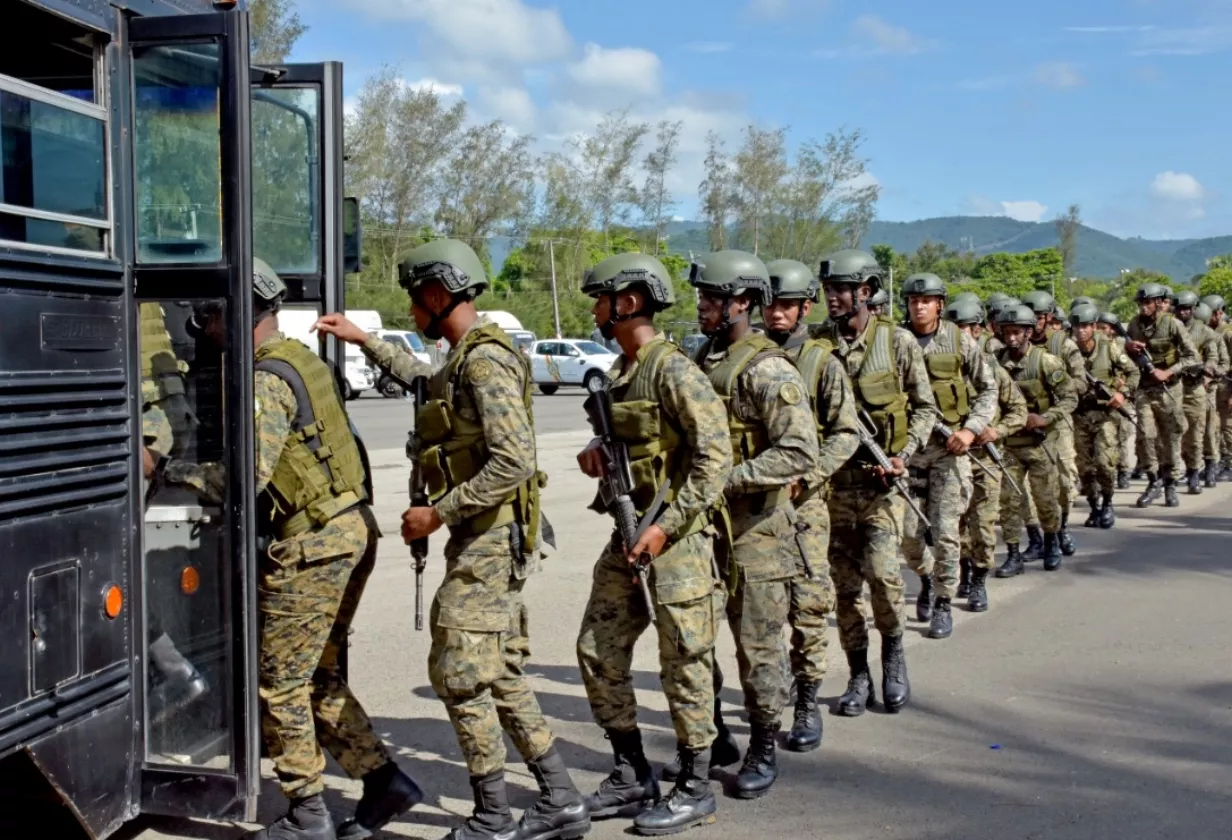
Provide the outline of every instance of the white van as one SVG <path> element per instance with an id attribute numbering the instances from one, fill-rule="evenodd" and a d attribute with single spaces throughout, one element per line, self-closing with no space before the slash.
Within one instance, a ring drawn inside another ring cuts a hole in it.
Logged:
<path id="1" fill-rule="evenodd" d="M 317 309 L 288 306 L 282 308 L 278 314 L 280 331 L 289 338 L 297 339 L 319 354 L 321 346 L 320 334 L 311 332 L 311 328 L 319 318 Z M 344 371 L 346 382 L 345 399 L 350 400 L 375 387 L 375 375 L 359 348 L 345 343 L 345 360 Z M 377 325 L 376 329 L 380 328 L 380 314 L 373 311 Z M 367 314 L 362 312 L 361 317 Z"/>

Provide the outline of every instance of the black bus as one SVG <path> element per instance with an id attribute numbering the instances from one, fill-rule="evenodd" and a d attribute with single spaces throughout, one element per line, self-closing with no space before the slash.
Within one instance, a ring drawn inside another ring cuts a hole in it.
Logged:
<path id="1" fill-rule="evenodd" d="M 260 754 L 256 682 L 251 265 L 256 254 L 278 269 L 289 285 L 288 308 L 343 310 L 343 275 L 358 263 L 358 213 L 342 196 L 342 72 L 340 64 L 255 66 L 250 63 L 247 12 L 231 0 L 5 0 L 0 39 L 0 634 L 0 806 L 6 828 L 22 825 L 29 836 L 103 838 L 140 813 L 250 820 L 255 816 Z M 175 454 L 227 466 L 226 503 L 214 508 L 179 490 L 144 485 L 140 455 L 152 406 L 168 417 Z M 199 341 L 192 314 L 202 304 L 222 304 L 229 320 L 229 346 L 221 353 Z M 319 352 L 339 366 L 345 358 L 332 338 Z"/>

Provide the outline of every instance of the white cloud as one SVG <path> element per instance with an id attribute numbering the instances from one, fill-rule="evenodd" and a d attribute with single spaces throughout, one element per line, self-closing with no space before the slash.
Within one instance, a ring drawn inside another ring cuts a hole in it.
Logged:
<path id="1" fill-rule="evenodd" d="M 928 47 L 930 44 L 904 27 L 892 25 L 875 15 L 865 15 L 856 19 L 852 24 L 852 31 L 854 35 L 870 43 L 876 51 L 885 54 L 915 54 Z"/>
<path id="2" fill-rule="evenodd" d="M 699 41 L 685 44 L 684 49 L 691 52 L 703 54 L 712 54 L 728 52 L 734 48 L 733 42 L 707 41 Z"/>
<path id="3" fill-rule="evenodd" d="M 1048 62 L 1037 66 L 1034 77 L 1037 84 L 1059 90 L 1071 89 L 1085 84 L 1085 79 L 1075 65 L 1067 62 Z"/>
<path id="4" fill-rule="evenodd" d="M 507 86 L 485 86 L 478 88 L 477 104 L 486 117 L 498 118 L 505 122 L 514 130 L 520 133 L 529 133 L 534 129 L 536 118 L 536 107 L 528 91 L 523 88 Z"/>
<path id="5" fill-rule="evenodd" d="M 1031 200 L 1023 201 L 1001 201 L 1004 216 L 1020 221 L 1029 222 L 1039 222 L 1048 210 L 1047 206 L 1037 201 Z"/>
<path id="6" fill-rule="evenodd" d="M 442 82 L 434 78 L 428 77 L 413 81 L 407 81 L 403 80 L 402 84 L 407 89 L 415 91 L 431 91 L 442 97 L 460 97 L 464 95 L 464 89 L 462 85 Z"/>
<path id="7" fill-rule="evenodd" d="M 1206 194 L 1202 185 L 1191 175 L 1187 173 L 1180 173 L 1169 170 L 1156 175 L 1150 186 L 1150 193 L 1160 199 L 1179 202 L 1201 202 Z"/>
<path id="8" fill-rule="evenodd" d="M 613 90 L 628 94 L 652 96 L 659 92 L 660 86 L 661 61 L 655 53 L 641 48 L 621 48 L 609 49 L 589 42 L 585 47 L 582 59 L 571 64 L 568 69 L 569 76 L 578 84 L 588 89 Z"/>

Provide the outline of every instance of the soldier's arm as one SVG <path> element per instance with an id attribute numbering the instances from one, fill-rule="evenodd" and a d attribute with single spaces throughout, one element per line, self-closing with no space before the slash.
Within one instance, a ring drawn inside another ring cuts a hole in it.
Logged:
<path id="1" fill-rule="evenodd" d="M 512 353 L 499 345 L 486 344 L 478 347 L 467 357 L 462 372 L 462 384 L 472 396 L 484 433 L 489 458 L 474 477 L 450 491 L 435 504 L 436 512 L 447 525 L 455 525 L 498 506 L 536 473 L 536 453 L 534 433 L 529 414 L 523 402 L 525 373 L 520 362 Z"/>
<path id="2" fill-rule="evenodd" d="M 1006 438 L 1024 429 L 1029 411 L 1025 397 L 1011 375 L 997 364 L 994 371 L 997 382 L 1001 416 L 995 425 L 1000 440 Z"/>
<path id="3" fill-rule="evenodd" d="M 974 392 L 974 398 L 971 403 L 969 416 L 963 428 L 978 436 L 992 421 L 996 413 L 998 398 L 998 391 L 995 376 L 977 342 L 965 333 L 960 333 L 964 373 L 970 387 Z"/>
<path id="4" fill-rule="evenodd" d="M 935 424 L 939 417 L 922 353 L 916 340 L 905 330 L 896 327 L 894 335 L 894 346 L 897 370 L 909 403 L 908 444 L 898 456 L 905 462 L 926 445 L 933 432 Z"/>
<path id="5" fill-rule="evenodd" d="M 742 376 L 742 384 L 767 432 L 770 446 L 756 457 L 733 467 L 726 491 L 736 494 L 783 488 L 807 477 L 814 469 L 818 453 L 816 427 L 806 394 L 803 379 L 790 361 L 781 357 L 769 357 L 750 367 Z"/>
<path id="6" fill-rule="evenodd" d="M 656 522 L 670 538 L 674 537 L 687 522 L 715 505 L 721 498 L 732 467 L 732 454 L 725 407 L 705 374 L 683 354 L 673 353 L 668 356 L 661 373 L 660 395 L 665 413 L 676 419 L 683 431 L 692 455 L 687 474 L 674 500 L 664 510 Z"/>
<path id="7" fill-rule="evenodd" d="M 1232 361 L 1229 356 L 1228 348 L 1222 337 L 1216 332 L 1214 341 L 1217 351 L 1217 364 L 1216 375 L 1221 378 L 1228 373 L 1230 365 Z"/>
<path id="8" fill-rule="evenodd" d="M 1178 373 L 1188 368 L 1200 366 L 1203 362 L 1202 357 L 1187 330 L 1177 319 L 1172 318 L 1168 321 L 1172 334 L 1172 339 L 1179 353 L 1178 361 L 1167 369 L 1167 371 Z"/>
<path id="9" fill-rule="evenodd" d="M 1055 357 L 1045 354 L 1041 361 L 1041 369 L 1048 389 L 1051 395 L 1052 405 L 1043 416 L 1051 428 L 1075 412 L 1078 404 L 1078 394 L 1063 362 Z"/>
<path id="10" fill-rule="evenodd" d="M 1112 364 L 1114 371 L 1124 384 L 1119 390 L 1127 396 L 1131 396 L 1139 387 L 1141 374 L 1138 368 L 1123 351 L 1113 347 Z"/>
<path id="11" fill-rule="evenodd" d="M 371 335 L 360 348 L 365 356 L 384 371 L 405 382 L 409 382 L 419 376 L 431 377 L 433 373 L 431 366 L 424 363 L 404 348 Z"/>
<path id="12" fill-rule="evenodd" d="M 1079 397 L 1084 396 L 1088 387 L 1085 378 L 1086 364 L 1083 356 L 1075 341 L 1067 338 L 1064 344 L 1064 360 L 1067 373 Z"/>
<path id="13" fill-rule="evenodd" d="M 844 366 L 840 360 L 832 355 L 823 369 L 818 387 L 817 412 L 823 432 L 823 439 L 820 443 L 816 472 L 810 477 L 810 483 L 829 479 L 855 454 L 859 447 L 857 410 L 854 392 Z"/>
<path id="14" fill-rule="evenodd" d="M 1218 372 L 1220 357 L 1217 338 L 1209 330 L 1205 333 L 1206 337 L 1202 343 L 1201 350 L 1202 359 L 1208 375 L 1214 375 Z"/>

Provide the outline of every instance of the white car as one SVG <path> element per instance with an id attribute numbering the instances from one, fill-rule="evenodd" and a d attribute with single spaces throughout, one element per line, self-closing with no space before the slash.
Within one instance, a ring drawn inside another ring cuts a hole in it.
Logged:
<path id="1" fill-rule="evenodd" d="M 617 360 L 617 355 L 596 342 L 579 339 L 552 339 L 535 342 L 530 351 L 533 377 L 541 393 L 548 395 L 554 394 L 560 386 L 582 386 L 592 393 L 602 388 L 605 376 Z"/>
<path id="2" fill-rule="evenodd" d="M 433 365 L 432 359 L 418 334 L 412 331 L 392 330 L 376 330 L 372 334 L 408 352 L 418 360 L 429 366 Z M 387 375 L 376 370 L 375 374 L 377 378 L 376 387 L 383 396 L 389 398 L 400 398 L 404 396 L 403 387 Z"/>

